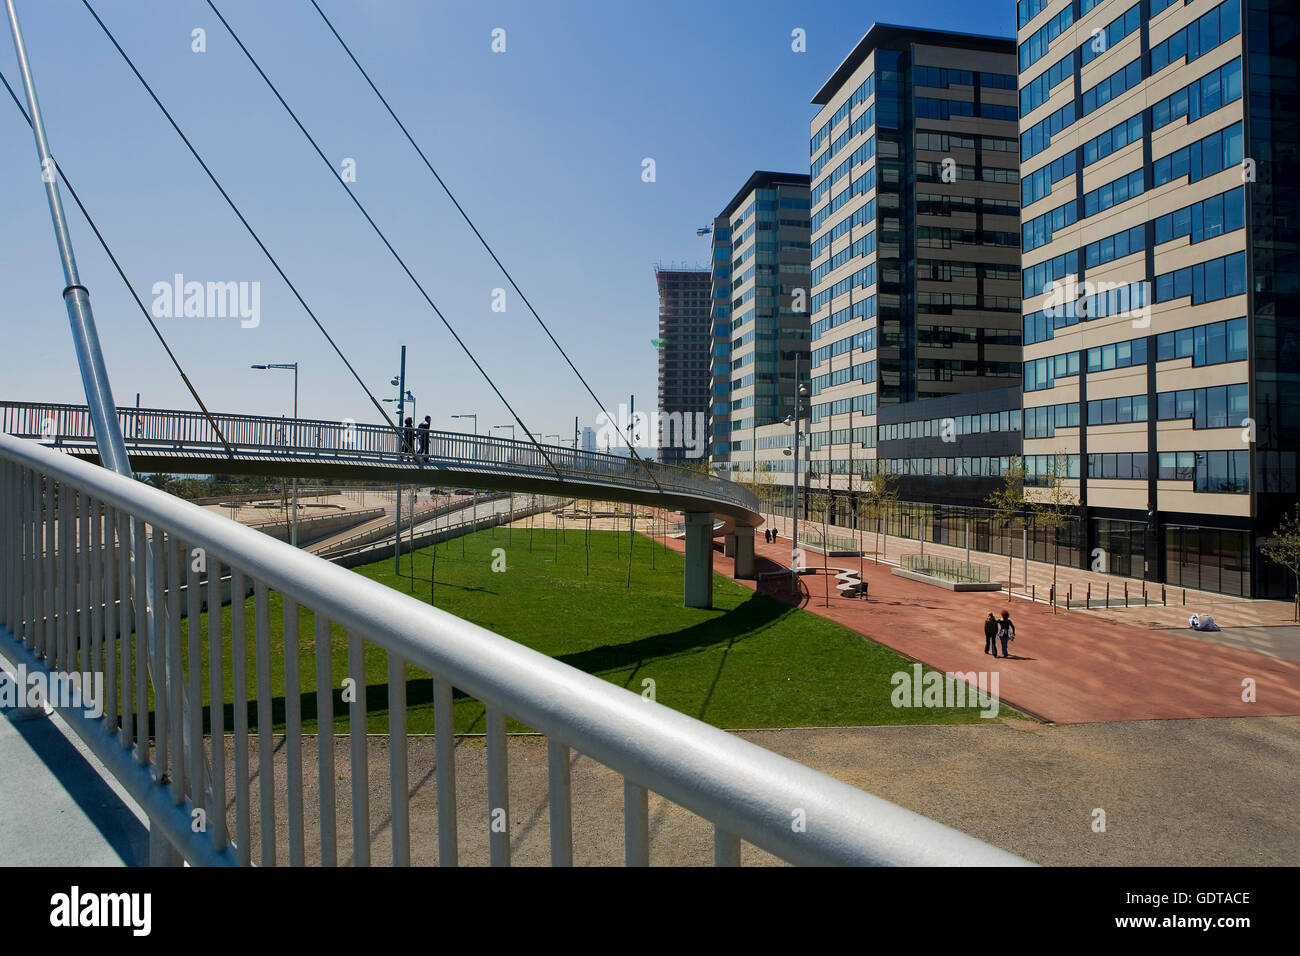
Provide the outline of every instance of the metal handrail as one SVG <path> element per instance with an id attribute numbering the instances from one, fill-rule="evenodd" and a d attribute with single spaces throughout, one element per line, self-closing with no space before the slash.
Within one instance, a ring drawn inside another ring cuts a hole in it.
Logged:
<path id="1" fill-rule="evenodd" d="M 232 614 L 230 635 L 222 623 L 220 593 L 211 590 L 208 611 L 210 699 L 224 700 L 223 644 L 256 646 L 257 693 L 248 695 L 243 653 L 230 653 L 235 700 L 257 699 L 260 779 L 274 779 L 271 728 L 269 590 L 282 594 L 285 612 L 285 767 L 289 863 L 304 863 L 304 825 L 308 808 L 320 819 L 322 865 L 337 863 L 330 622 L 346 628 L 356 700 L 351 702 L 353 862 L 369 863 L 364 643 L 385 650 L 389 664 L 391 832 L 394 864 L 409 863 L 410 824 L 406 729 L 406 665 L 433 675 L 440 863 L 455 863 L 457 847 L 452 709 L 453 687 L 486 704 L 489 815 L 508 819 L 507 715 L 549 737 L 552 862 L 571 863 L 570 747 L 624 776 L 626 861 L 644 865 L 650 850 L 646 792 L 653 791 L 715 824 L 715 862 L 738 863 L 742 839 L 796 864 L 1022 864 L 1020 858 L 855 788 L 164 492 L 30 442 L 0 434 L 0 625 L 10 648 L 63 674 L 86 669 L 105 674 L 105 716 L 73 723 L 181 853 L 193 863 L 251 863 L 247 710 L 234 707 L 236 839 L 227 837 L 224 746 L 205 754 L 201 718 L 182 729 L 179 687 L 165 677 L 154 693 L 155 733 L 150 737 L 144 677 L 149 642 L 128 640 L 136 624 L 156 629 L 168 661 L 180 665 L 182 640 L 189 639 L 188 661 L 201 663 L 199 577 L 190 556 L 203 549 L 210 589 L 230 570 L 233 595 L 253 580 L 254 632 L 246 636 L 244 614 Z M 298 609 L 314 611 L 321 785 L 310 809 L 303 805 Z M 277 863 L 276 790 L 260 786 L 261 863 Z M 493 865 L 510 862 L 510 827 L 483 826 Z M 148 599 L 142 574 L 127 574 L 132 561 L 154 567 L 156 593 Z M 187 676 L 191 708 L 201 705 L 201 669 L 190 667 Z M 193 792 L 205 760 L 211 760 L 212 792 Z M 223 707 L 212 707 L 212 740 L 225 740 Z M 207 833 L 191 833 L 188 824 L 197 808 L 207 809 Z M 188 630 L 181 633 L 181 575 L 187 581 Z M 137 766 L 148 770 L 150 782 L 121 759 L 134 743 Z"/>
<path id="2" fill-rule="evenodd" d="M 709 498 L 758 513 L 758 498 L 750 491 L 734 483 L 680 467 L 652 462 L 639 462 L 616 455 L 545 444 L 545 456 L 532 442 L 430 430 L 428 461 L 433 464 L 458 463 L 479 470 L 517 470 L 553 474 L 552 461 L 566 477 L 608 482 L 644 490 L 665 490 Z M 412 461 L 412 451 L 403 448 L 396 431 L 387 426 L 335 421 L 214 413 L 212 417 L 235 453 L 380 462 Z M 201 412 L 127 407 L 117 409 L 128 449 L 198 450 L 224 456 L 225 445 Z M 49 403 L 0 402 L 0 432 L 62 445 L 94 443 L 89 411 L 85 406 Z"/>

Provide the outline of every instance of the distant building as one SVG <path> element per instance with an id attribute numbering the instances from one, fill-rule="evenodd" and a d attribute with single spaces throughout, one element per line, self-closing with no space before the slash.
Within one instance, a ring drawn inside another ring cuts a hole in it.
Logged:
<path id="1" fill-rule="evenodd" d="M 709 456 L 716 469 L 734 480 L 750 483 L 759 456 L 756 429 L 781 421 L 794 411 L 796 357 L 801 381 L 808 382 L 810 329 L 809 232 L 809 175 L 756 170 L 714 220 L 712 248 L 713 326 Z"/>
<path id="2" fill-rule="evenodd" d="M 583 451 L 593 452 L 597 450 L 596 437 L 596 431 L 592 428 L 588 426 L 582 428 L 581 437 L 581 447 Z"/>
<path id="3" fill-rule="evenodd" d="M 660 461 L 672 464 L 706 460 L 703 456 L 691 457 L 691 445 L 697 445 L 704 454 L 709 404 L 712 331 L 711 310 L 712 278 L 709 270 L 670 270 L 655 268 L 659 297 L 658 403 L 660 414 L 659 434 L 647 436 L 660 447 Z"/>

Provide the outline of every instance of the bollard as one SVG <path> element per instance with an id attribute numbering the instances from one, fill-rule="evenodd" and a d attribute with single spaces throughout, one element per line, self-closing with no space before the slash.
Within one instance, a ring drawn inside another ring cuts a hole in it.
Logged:
<path id="1" fill-rule="evenodd" d="M 1186 604 L 1186 590 L 1184 587 L 1182 590 L 1182 603 L 1184 607 Z"/>
<path id="2" fill-rule="evenodd" d="M 1146 585 L 1144 583 L 1143 592 L 1143 597 L 1144 607 L 1148 607 L 1148 594 Z"/>
<path id="3" fill-rule="evenodd" d="M 1105 606 L 1108 610 L 1109 606 L 1110 581 L 1106 583 Z"/>
<path id="4" fill-rule="evenodd" d="M 864 600 L 869 600 L 869 582 L 862 582 L 863 586 L 863 590 L 862 595 Z"/>
<path id="5" fill-rule="evenodd" d="M 1126 608 L 1129 606 L 1128 585 L 1127 580 L 1124 584 L 1124 605 Z"/>
<path id="6" fill-rule="evenodd" d="M 1086 607 L 1091 608 L 1091 582 L 1087 583 L 1086 603 Z"/>
<path id="7" fill-rule="evenodd" d="M 1067 588 L 1067 610 L 1069 610 L 1071 606 L 1072 596 L 1072 581 Z"/>
<path id="8" fill-rule="evenodd" d="M 1166 586 L 1162 583 L 1162 606 L 1167 606 L 1167 591 Z"/>
<path id="9" fill-rule="evenodd" d="M 1036 583 L 1031 586 L 1031 601 L 1036 602 Z"/>

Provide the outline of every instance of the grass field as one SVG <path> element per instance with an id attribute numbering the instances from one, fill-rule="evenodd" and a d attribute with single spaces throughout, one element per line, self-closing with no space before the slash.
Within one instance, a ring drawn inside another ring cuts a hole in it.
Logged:
<path id="1" fill-rule="evenodd" d="M 893 708 L 890 675 L 911 667 L 903 657 L 833 622 L 788 607 L 715 575 L 713 610 L 682 607 L 683 556 L 641 536 L 636 538 L 628 587 L 628 538 L 621 532 L 591 532 L 589 573 L 583 531 L 571 528 L 557 541 L 554 531 L 486 530 L 415 553 L 413 574 L 409 557 L 403 557 L 403 575 L 396 576 L 391 558 L 355 571 L 426 602 L 432 589 L 436 606 L 639 694 L 652 685 L 657 702 L 723 728 L 979 722 L 976 708 Z M 303 727 L 314 731 L 316 714 L 314 615 L 304 610 L 298 614 Z M 387 657 L 381 649 L 367 645 L 365 657 L 369 730 L 387 731 Z M 408 731 L 417 733 L 433 731 L 432 687 L 427 674 L 407 668 Z M 270 594 L 273 712 L 276 729 L 283 727 L 283 607 L 278 594 Z M 337 626 L 332 632 L 334 710 L 338 732 L 348 729 L 341 685 L 347 673 L 347 638 Z M 479 701 L 459 695 L 455 699 L 456 732 L 484 732 L 484 707 Z M 253 600 L 245 604 L 250 695 L 255 685 Z M 225 641 L 227 731 L 231 726 L 230 645 Z M 222 609 L 225 633 L 229 635 L 231 608 Z M 256 723 L 255 707 L 250 707 L 250 727 Z M 207 660 L 206 619 L 202 652 Z M 511 731 L 529 729 L 512 721 Z"/>

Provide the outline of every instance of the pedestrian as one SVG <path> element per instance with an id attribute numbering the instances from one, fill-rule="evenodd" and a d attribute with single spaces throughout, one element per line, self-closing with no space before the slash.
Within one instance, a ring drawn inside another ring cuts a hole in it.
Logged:
<path id="1" fill-rule="evenodd" d="M 1001 619 L 998 623 L 998 637 L 1002 644 L 1003 658 L 1009 657 L 1008 642 L 1014 640 L 1015 630 L 1014 624 L 1010 617 L 1008 612 L 1004 610 L 1001 614 Z"/>
<path id="2" fill-rule="evenodd" d="M 427 460 L 430 444 L 431 415 L 426 417 L 419 427 L 419 446 L 420 454 Z"/>
<path id="3" fill-rule="evenodd" d="M 997 645 L 998 623 L 993 611 L 989 613 L 984 623 L 985 644 L 983 653 L 987 654 L 991 653 L 996 658 L 997 656 Z"/>
<path id="4" fill-rule="evenodd" d="M 413 427 L 413 418 L 409 417 L 404 419 L 403 437 L 404 453 L 414 453 L 414 448 L 415 430 Z"/>
<path id="5" fill-rule="evenodd" d="M 771 530 L 766 528 L 764 532 L 765 538 L 765 542 L 771 544 Z"/>

